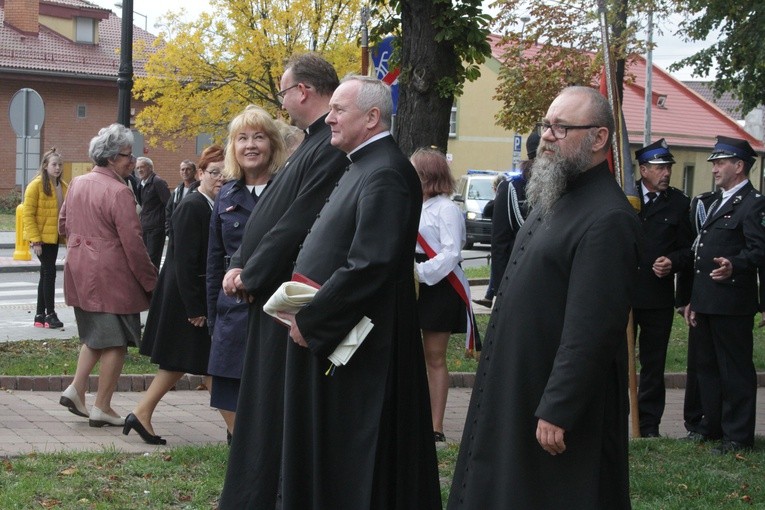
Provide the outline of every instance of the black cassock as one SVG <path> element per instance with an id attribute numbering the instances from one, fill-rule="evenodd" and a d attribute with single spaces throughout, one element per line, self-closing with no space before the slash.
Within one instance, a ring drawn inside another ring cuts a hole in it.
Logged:
<path id="1" fill-rule="evenodd" d="M 627 355 L 626 332 L 629 307 L 637 276 L 640 227 L 637 217 L 604 163 L 578 176 L 544 218 L 534 208 L 519 232 L 492 313 L 471 398 L 448 505 L 449 509 L 497 510 L 502 509 L 595 509 L 612 510 L 629 508 L 627 413 Z M 536 441 L 536 429 L 539 417 L 565 429 L 566 452 L 552 457 Z"/>
<path id="2" fill-rule="evenodd" d="M 437 467 L 422 346 L 418 327 L 413 276 L 414 249 L 422 201 L 421 187 L 414 169 L 388 135 L 351 154 L 353 162 L 309 233 L 297 260 L 296 271 L 323 286 L 312 302 L 299 312 L 295 319 L 310 348 L 288 344 L 285 374 L 285 415 L 279 510 L 324 510 L 400 509 L 425 510 L 441 508 Z M 332 375 L 324 375 L 330 365 L 327 356 L 364 315 L 371 319 L 375 327 L 347 364 L 337 368 Z"/>
<path id="3" fill-rule="evenodd" d="M 264 191 L 246 224 L 241 247 L 232 258 L 230 267 L 243 267 L 241 278 L 247 290 L 255 298 L 249 309 L 248 337 L 234 433 L 220 505 L 220 509 L 275 508 L 281 449 L 285 350 L 289 339 L 287 329 L 262 311 L 262 306 L 281 283 L 290 279 L 300 244 L 349 162 L 345 154 L 329 144 L 330 131 L 322 116 L 309 127 L 307 136 Z"/>

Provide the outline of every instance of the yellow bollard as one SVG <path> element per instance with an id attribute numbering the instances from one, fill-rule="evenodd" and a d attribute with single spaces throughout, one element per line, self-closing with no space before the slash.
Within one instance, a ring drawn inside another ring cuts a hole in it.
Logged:
<path id="1" fill-rule="evenodd" d="M 16 244 L 13 256 L 13 260 L 26 261 L 30 261 L 32 257 L 29 248 L 29 243 L 23 237 L 23 203 L 17 206 L 16 211 Z"/>

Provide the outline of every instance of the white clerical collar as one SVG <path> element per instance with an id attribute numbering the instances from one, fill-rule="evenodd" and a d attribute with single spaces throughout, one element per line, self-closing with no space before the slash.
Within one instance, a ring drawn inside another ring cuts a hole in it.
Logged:
<path id="1" fill-rule="evenodd" d="M 365 141 L 347 154 L 347 156 L 350 160 L 350 156 L 364 147 L 378 140 L 387 136 L 390 136 L 390 132 L 387 130 L 374 135 Z"/>

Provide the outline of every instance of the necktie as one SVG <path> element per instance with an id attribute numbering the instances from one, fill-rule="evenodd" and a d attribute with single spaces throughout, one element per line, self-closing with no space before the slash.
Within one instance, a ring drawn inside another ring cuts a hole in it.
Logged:
<path id="1" fill-rule="evenodd" d="M 658 195 L 658 193 L 654 192 L 649 192 L 645 194 L 648 199 L 648 201 L 644 204 L 645 208 L 647 208 L 652 205 L 655 201 Z"/>

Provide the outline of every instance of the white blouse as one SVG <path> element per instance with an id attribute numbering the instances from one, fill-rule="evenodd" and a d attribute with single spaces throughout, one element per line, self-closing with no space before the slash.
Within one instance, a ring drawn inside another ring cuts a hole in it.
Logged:
<path id="1" fill-rule="evenodd" d="M 440 195 L 430 198 L 423 203 L 419 226 L 419 231 L 437 255 L 429 260 L 416 264 L 416 270 L 420 281 L 428 285 L 434 285 L 447 276 L 462 260 L 461 250 L 466 241 L 466 234 L 465 221 L 461 211 L 451 200 L 444 195 Z M 417 243 L 416 248 L 416 253 L 426 253 Z"/>

